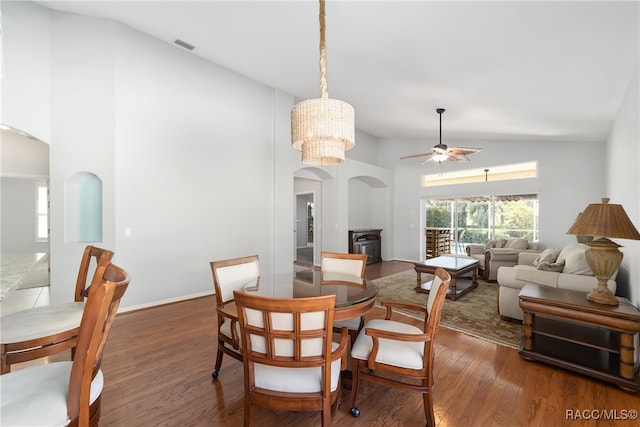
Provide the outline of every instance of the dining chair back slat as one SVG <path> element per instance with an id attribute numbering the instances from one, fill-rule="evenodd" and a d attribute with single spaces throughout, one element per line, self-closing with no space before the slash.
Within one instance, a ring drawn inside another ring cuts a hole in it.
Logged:
<path id="1" fill-rule="evenodd" d="M 88 294 L 88 288 L 95 273 L 98 267 L 111 261 L 114 254 L 112 251 L 91 245 L 87 245 L 84 250 L 79 269 L 74 294 L 74 301 L 81 302 L 85 299 Z"/>

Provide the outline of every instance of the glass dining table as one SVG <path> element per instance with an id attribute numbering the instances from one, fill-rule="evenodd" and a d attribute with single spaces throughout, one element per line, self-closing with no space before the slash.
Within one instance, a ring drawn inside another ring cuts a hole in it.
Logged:
<path id="1" fill-rule="evenodd" d="M 264 275 L 246 284 L 243 288 L 244 292 L 252 293 L 257 295 L 281 298 L 297 298 L 312 297 L 332 294 L 336 296 L 334 316 L 334 321 L 341 321 L 362 316 L 369 312 L 375 306 L 375 298 L 378 293 L 378 288 L 372 281 L 355 276 L 339 273 L 323 272 L 319 270 L 305 270 L 295 272 Z M 236 305 L 232 302 L 225 305 L 221 311 L 226 315 L 237 318 Z"/>

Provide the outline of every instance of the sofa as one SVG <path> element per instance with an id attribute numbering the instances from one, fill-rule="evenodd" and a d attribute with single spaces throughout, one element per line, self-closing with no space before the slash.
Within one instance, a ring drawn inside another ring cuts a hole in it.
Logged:
<path id="1" fill-rule="evenodd" d="M 535 284 L 557 288 L 580 291 L 586 294 L 597 287 L 598 281 L 588 264 L 586 260 L 585 252 L 589 246 L 579 243 L 571 243 L 560 249 L 546 249 L 538 255 L 524 252 L 519 255 L 517 264 L 513 266 L 503 266 L 499 268 L 497 273 L 498 289 L 498 307 L 501 318 L 523 320 L 523 313 L 519 305 L 519 293 L 525 284 Z M 608 282 L 608 288 L 615 294 L 616 288 L 615 275 Z"/>
<path id="2" fill-rule="evenodd" d="M 539 244 L 536 242 L 531 242 L 523 238 L 504 238 L 500 239 L 487 240 L 484 244 L 473 244 L 467 245 L 466 250 L 467 256 L 477 259 L 479 262 L 479 273 L 486 281 L 493 282 L 497 281 L 497 272 L 499 267 L 504 266 L 515 266 L 518 262 L 518 257 L 520 253 L 525 252 L 535 253 L 536 257 L 541 251 Z"/>

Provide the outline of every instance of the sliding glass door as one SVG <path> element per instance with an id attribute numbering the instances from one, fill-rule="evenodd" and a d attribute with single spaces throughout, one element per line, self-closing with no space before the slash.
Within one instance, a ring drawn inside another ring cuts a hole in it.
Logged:
<path id="1" fill-rule="evenodd" d="M 471 243 L 483 243 L 488 239 L 511 237 L 520 237 L 534 241 L 538 241 L 538 198 L 537 194 L 517 195 L 481 196 L 426 200 L 426 228 L 447 228 L 451 230 L 451 252 L 461 254 L 465 253 L 465 246 Z"/>

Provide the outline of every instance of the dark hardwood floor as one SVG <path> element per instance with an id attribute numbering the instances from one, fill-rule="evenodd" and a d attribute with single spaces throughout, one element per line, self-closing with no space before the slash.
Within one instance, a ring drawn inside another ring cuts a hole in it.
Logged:
<path id="1" fill-rule="evenodd" d="M 211 380 L 216 351 L 216 320 L 213 295 L 191 300 L 118 315 L 106 347 L 102 368 L 106 379 L 102 399 L 101 426 L 240 426 L 243 421 L 243 382 L 242 363 L 225 356 L 218 381 Z M 639 409 L 639 396 L 625 392 L 614 386 L 560 369 L 522 359 L 515 350 L 465 335 L 442 327 L 436 339 L 434 405 L 438 426 L 465 427 L 479 426 L 504 427 L 529 426 L 636 426 L 638 421 L 570 420 L 566 411 L 621 410 Z M 420 426 L 425 422 L 421 396 L 362 382 L 357 403 L 362 415 L 356 419 L 349 414 L 350 393 L 344 392 L 342 398 L 343 404 L 334 415 L 333 426 Z M 257 409 L 257 426 L 278 427 L 320 425 L 320 416 L 316 413 L 294 413 Z M 368 277 L 375 278 L 412 268 L 412 263 L 386 262 L 368 266 Z M 382 310 L 377 309 L 366 317 L 382 317 Z M 418 323 L 416 319 L 404 318 L 409 322 Z"/>

